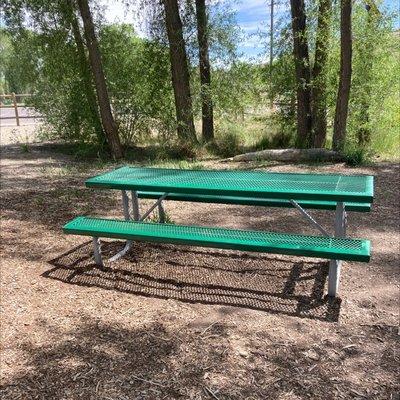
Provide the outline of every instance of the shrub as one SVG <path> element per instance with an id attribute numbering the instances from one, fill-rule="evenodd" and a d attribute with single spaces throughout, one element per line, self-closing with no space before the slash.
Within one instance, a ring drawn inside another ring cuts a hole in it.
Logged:
<path id="1" fill-rule="evenodd" d="M 368 164 L 371 160 L 372 156 L 372 152 L 365 148 L 361 148 L 357 146 L 349 146 L 349 147 L 345 149 L 345 156 L 346 164 L 350 166 L 358 166 Z"/>
<path id="2" fill-rule="evenodd" d="M 291 146 L 292 138 L 293 138 L 291 134 L 286 132 L 281 132 L 273 134 L 269 133 L 264 135 L 256 144 L 256 150 L 272 149 L 287 148 Z"/>
<path id="3" fill-rule="evenodd" d="M 210 146 L 212 146 L 211 150 L 219 156 L 224 157 L 231 157 L 235 155 L 240 153 L 241 147 L 241 133 L 239 127 L 236 125 L 231 123 L 227 123 L 222 125 L 216 129 L 215 142 Z"/>

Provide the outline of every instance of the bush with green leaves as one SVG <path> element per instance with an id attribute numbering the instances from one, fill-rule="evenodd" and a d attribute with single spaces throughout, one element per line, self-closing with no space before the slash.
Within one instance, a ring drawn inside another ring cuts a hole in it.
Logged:
<path id="1" fill-rule="evenodd" d="M 89 105 L 85 91 L 89 89 L 94 92 L 94 87 L 87 87 L 77 55 L 76 44 L 67 27 L 57 25 L 42 31 L 36 31 L 20 28 L 14 31 L 10 49 L 4 69 L 8 87 L 18 92 L 32 91 L 34 95 L 30 100 L 30 104 L 44 117 L 45 126 L 42 130 L 42 136 L 86 143 L 94 143 L 98 142 Z M 175 117 L 170 76 L 168 49 L 157 43 L 138 38 L 131 27 L 127 25 L 101 26 L 99 40 L 109 93 L 123 143 L 128 145 L 142 141 L 151 136 L 157 135 L 158 142 L 168 141 L 174 132 Z M 20 82 L 18 86 L 13 82 Z"/>
<path id="2" fill-rule="evenodd" d="M 108 87 L 119 126 L 119 131 L 122 140 L 126 145 L 143 142 L 156 133 L 159 142 L 165 142 L 173 136 L 175 125 L 175 114 L 170 76 L 168 49 L 161 44 L 144 39 L 139 38 L 130 25 L 108 25 L 101 28 L 99 40 Z"/>
<path id="3" fill-rule="evenodd" d="M 35 43 L 36 35 L 28 30 L 24 30 L 16 37 L 4 28 L 0 28 L 0 93 L 8 94 L 9 93 L 30 93 L 34 87 L 36 76 L 34 67 L 38 61 L 38 55 L 31 51 L 29 46 L 33 45 L 35 49 L 38 43 Z"/>
<path id="4" fill-rule="evenodd" d="M 241 127 L 234 123 L 223 122 L 216 126 L 215 142 L 212 145 L 211 150 L 219 156 L 226 157 L 231 157 L 239 153 L 242 146 L 242 132 Z"/>

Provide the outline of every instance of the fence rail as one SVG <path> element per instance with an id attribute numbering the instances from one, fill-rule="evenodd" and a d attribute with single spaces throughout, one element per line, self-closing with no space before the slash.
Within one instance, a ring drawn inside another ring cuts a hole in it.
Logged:
<path id="1" fill-rule="evenodd" d="M 0 94 L 0 108 L 14 108 L 15 116 L 0 116 L 0 119 L 15 119 L 16 121 L 17 126 L 20 126 L 20 119 L 25 118 L 32 118 L 31 116 L 27 115 L 19 115 L 18 107 L 24 107 L 27 105 L 24 103 L 19 102 L 18 104 L 17 99 L 33 96 L 30 94 L 18 94 L 12 93 L 10 94 Z M 11 99 L 12 103 L 13 104 L 3 104 L 3 99 Z"/>

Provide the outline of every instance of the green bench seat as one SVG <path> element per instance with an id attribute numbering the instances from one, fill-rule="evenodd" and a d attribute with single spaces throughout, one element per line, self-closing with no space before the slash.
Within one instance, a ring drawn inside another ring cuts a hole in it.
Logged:
<path id="1" fill-rule="evenodd" d="M 218 228 L 151 223 L 86 217 L 78 217 L 66 224 L 63 228 L 64 233 L 85 236 L 122 239 L 129 240 L 166 243 L 184 245 L 232 249 L 239 250 L 325 258 L 337 260 L 347 260 L 368 262 L 370 258 L 370 244 L 368 240 L 314 236 L 304 235 Z"/>
<path id="2" fill-rule="evenodd" d="M 166 200 L 197 202 L 212 203 L 227 204 L 246 205 L 272 207 L 295 207 L 288 199 L 272 199 L 252 198 L 228 196 L 202 195 L 178 193 L 169 193 L 165 199 Z M 297 202 L 302 208 L 309 209 L 334 210 L 336 209 L 336 202 L 326 201 L 298 200 Z M 367 212 L 371 211 L 371 203 L 364 203 L 346 202 L 345 205 L 347 211 Z M 138 191 L 137 194 L 139 198 L 150 199 L 158 199 L 165 193 L 157 192 L 150 192 Z"/>

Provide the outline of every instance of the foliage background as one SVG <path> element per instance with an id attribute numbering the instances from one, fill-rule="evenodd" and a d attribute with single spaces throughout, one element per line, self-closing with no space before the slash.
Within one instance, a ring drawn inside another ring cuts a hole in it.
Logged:
<path id="1" fill-rule="evenodd" d="M 212 65 L 212 92 L 215 111 L 216 142 L 204 150 L 226 156 L 245 150 L 293 146 L 295 130 L 295 88 L 291 30 L 288 21 L 279 21 L 274 35 L 276 39 L 272 71 L 265 61 L 267 54 L 256 60 L 245 59 L 236 47 L 244 33 L 239 29 L 231 2 L 218 3 L 210 7 L 210 50 Z M 34 93 L 31 103 L 44 117 L 43 135 L 48 138 L 97 145 L 97 140 L 84 90 L 84 82 L 76 54 L 76 44 L 68 26 L 60 15 L 52 20 L 41 15 L 31 25 L 19 18 L 9 18 L 5 27 L 1 28 L 0 92 Z M 142 146 L 152 144 L 171 147 L 175 140 L 175 117 L 168 51 L 160 21 L 152 25 L 154 34 L 147 39 L 140 38 L 128 24 L 107 24 L 99 7 L 93 2 L 100 46 L 106 78 L 122 141 L 125 146 Z M 399 156 L 400 95 L 399 78 L 399 32 L 393 32 L 393 21 L 396 16 L 383 13 L 376 24 L 368 24 L 368 16 L 363 3 L 355 3 L 353 15 L 353 71 L 346 151 L 352 154 L 359 152 L 384 158 L 395 158 Z M 197 131 L 201 115 L 200 94 L 194 12 L 190 2 L 185 2 L 182 12 L 190 64 L 192 94 Z M 339 5 L 334 3 L 328 66 L 328 148 L 331 140 L 339 66 Z M 311 61 L 313 57 L 316 20 L 316 2 L 311 0 L 307 4 Z M 360 148 L 357 138 L 361 126 L 371 132 L 371 143 Z M 267 43 L 268 38 L 260 34 L 260 39 Z M 369 114 L 366 122 L 364 113 L 367 109 Z"/>

